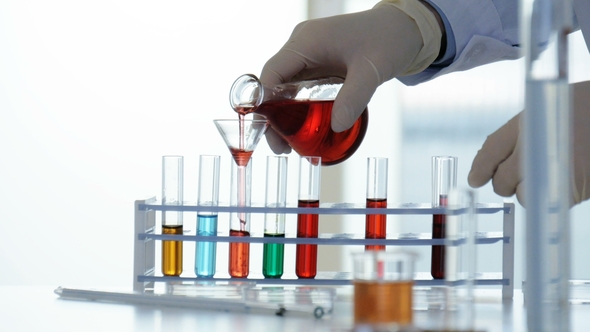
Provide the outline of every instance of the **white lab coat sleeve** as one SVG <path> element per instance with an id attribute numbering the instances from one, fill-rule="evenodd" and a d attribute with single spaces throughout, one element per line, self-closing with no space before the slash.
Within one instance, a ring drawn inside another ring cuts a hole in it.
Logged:
<path id="1" fill-rule="evenodd" d="M 455 54 L 451 63 L 445 66 L 431 66 L 417 74 L 397 78 L 406 85 L 415 85 L 448 73 L 467 70 L 479 66 L 499 61 L 517 59 L 523 55 L 519 46 L 519 31 L 518 8 L 519 0 L 426 0 L 433 4 L 446 22 L 452 29 L 446 33 L 451 33 L 455 44 Z M 590 50 L 590 0 L 574 0 L 575 14 L 574 18 L 575 24 L 574 30 L 578 29 L 578 23 L 582 28 L 587 45 Z"/>
<path id="2" fill-rule="evenodd" d="M 495 1 L 489 0 L 430 0 L 450 24 L 455 43 L 456 52 L 452 63 L 447 66 L 432 66 L 417 74 L 397 78 L 406 85 L 415 85 L 430 80 L 447 73 L 466 70 L 486 64 L 502 60 L 515 59 L 521 56 L 521 51 L 506 34 L 504 28 L 509 32 L 518 27 L 504 27 L 502 19 L 500 13 L 506 13 L 509 6 L 518 5 L 518 0 Z M 518 25 L 518 19 L 514 20 Z"/>
<path id="3" fill-rule="evenodd" d="M 579 25 L 582 31 L 585 42 L 589 51 L 590 51 L 590 0 L 574 0 L 573 3 L 575 14 Z"/>

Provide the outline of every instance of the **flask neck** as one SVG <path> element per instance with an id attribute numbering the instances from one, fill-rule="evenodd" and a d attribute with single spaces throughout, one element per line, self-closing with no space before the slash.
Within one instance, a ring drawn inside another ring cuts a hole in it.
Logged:
<path id="1" fill-rule="evenodd" d="M 230 105 L 238 114 L 248 114 L 254 112 L 257 107 L 263 102 L 265 93 L 265 88 L 257 77 L 251 74 L 244 74 L 236 79 L 231 88 L 230 93 Z"/>
<path id="2" fill-rule="evenodd" d="M 230 93 L 230 105 L 238 114 L 248 114 L 254 112 L 264 102 L 272 100 L 308 100 L 312 101 L 323 100 L 334 100 L 339 91 L 342 86 L 344 79 L 337 77 L 332 77 L 294 82 L 289 82 L 272 86 L 263 85 L 259 79 L 254 75 L 250 74 L 244 74 L 236 79 L 231 88 Z"/>

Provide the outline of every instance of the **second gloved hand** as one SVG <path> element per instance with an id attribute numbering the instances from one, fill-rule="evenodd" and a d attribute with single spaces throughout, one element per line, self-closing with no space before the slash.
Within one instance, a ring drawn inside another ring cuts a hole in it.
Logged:
<path id="1" fill-rule="evenodd" d="M 289 39 L 279 52 L 267 61 L 260 76 L 263 84 L 274 85 L 290 81 L 321 77 L 334 76 L 345 78 L 345 82 L 334 102 L 331 124 L 333 130 L 339 132 L 350 128 L 364 110 L 379 85 L 395 77 L 420 72 L 433 62 L 439 53 L 442 33 L 440 24 L 432 10 L 417 0 L 392 0 L 379 2 L 372 10 L 305 21 L 296 26 Z M 267 141 L 275 153 L 288 152 L 288 146 L 272 130 L 267 132 Z"/>
<path id="2" fill-rule="evenodd" d="M 521 171 L 521 146 L 520 123 L 523 113 L 521 112 L 499 129 L 488 137 L 474 159 L 468 178 L 469 184 L 473 187 L 481 187 L 491 179 L 494 190 L 498 195 L 506 197 L 516 194 L 518 200 L 523 206 L 525 201 L 523 180 L 525 179 Z M 572 84 L 573 97 L 573 146 L 572 150 L 573 172 L 571 179 L 570 206 L 590 198 L 590 148 L 590 81 Z"/>

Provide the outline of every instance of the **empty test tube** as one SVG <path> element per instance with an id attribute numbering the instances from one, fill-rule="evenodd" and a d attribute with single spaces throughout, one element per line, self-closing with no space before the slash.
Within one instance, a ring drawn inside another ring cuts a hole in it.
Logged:
<path id="1" fill-rule="evenodd" d="M 381 158 L 372 157 L 367 159 L 367 175 L 366 208 L 387 208 L 388 167 L 388 158 Z M 386 239 L 386 228 L 387 214 L 366 214 L 365 239 Z M 385 245 L 369 245 L 365 246 L 365 250 L 385 250 Z"/>
<path id="2" fill-rule="evenodd" d="M 199 161 L 198 206 L 217 206 L 219 197 L 220 156 L 214 155 L 200 155 Z M 215 273 L 216 261 L 216 251 L 217 243 L 213 242 L 197 241 L 195 248 L 195 274 L 199 277 L 213 277 Z M 217 236 L 218 213 L 204 210 L 197 213 L 197 236 Z"/>
<path id="3" fill-rule="evenodd" d="M 183 156 L 163 156 L 162 161 L 162 204 L 178 206 L 182 205 L 183 201 Z M 182 261 L 182 241 L 178 241 L 162 240 L 162 273 L 166 276 L 179 276 L 182 272 L 183 268 Z M 162 234 L 171 235 L 183 235 L 183 215 L 182 211 L 164 211 L 162 214 Z"/>
<path id="4" fill-rule="evenodd" d="M 266 180 L 265 207 L 286 207 L 287 168 L 287 157 L 283 156 L 267 156 L 266 173 Z M 263 275 L 267 278 L 279 278 L 283 275 L 284 253 L 284 243 L 265 243 L 263 247 Z M 285 213 L 265 213 L 264 237 L 285 238 Z"/>

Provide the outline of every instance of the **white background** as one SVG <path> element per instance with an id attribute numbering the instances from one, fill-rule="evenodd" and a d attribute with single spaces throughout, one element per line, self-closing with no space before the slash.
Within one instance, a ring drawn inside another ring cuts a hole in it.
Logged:
<path id="1" fill-rule="evenodd" d="M 196 200 L 197 159 L 199 154 L 222 154 L 222 201 L 229 195 L 229 155 L 211 121 L 215 118 L 235 118 L 228 102 L 228 90 L 235 78 L 246 72 L 258 74 L 265 61 L 281 47 L 295 25 L 306 17 L 305 0 L 275 1 L 266 0 L 205 2 L 193 1 L 0 1 L 0 267 L 0 285 L 130 286 L 132 278 L 133 200 L 159 195 L 161 156 L 167 154 L 185 155 L 185 200 Z M 369 108 L 372 112 L 369 132 L 359 152 L 350 160 L 342 174 L 350 182 L 341 198 L 362 202 L 365 158 L 384 150 L 382 132 L 393 133 L 383 155 L 390 157 L 390 202 L 430 201 L 428 170 L 430 154 L 445 154 L 446 147 L 457 148 L 462 140 L 471 139 L 465 132 L 455 131 L 455 140 L 446 143 L 435 135 L 421 137 L 433 151 L 407 151 L 413 141 L 399 142 L 403 125 L 411 123 L 411 117 L 400 120 L 402 114 L 415 114 L 425 128 L 437 112 L 445 111 L 460 117 L 480 108 L 480 121 L 474 114 L 465 118 L 473 123 L 490 121 L 470 144 L 465 158 L 460 159 L 459 183 L 463 184 L 472 158 L 484 137 L 521 109 L 519 63 L 495 64 L 467 73 L 455 73 L 418 87 L 408 88 L 392 81 L 379 89 Z M 572 81 L 588 79 L 590 74 L 588 55 L 578 32 L 574 37 Z M 574 208 L 574 257 L 582 257 L 587 245 L 582 241 L 587 207 Z M 271 152 L 263 141 L 254 155 L 255 167 L 263 167 L 265 155 Z M 522 254 L 524 235 L 520 232 L 517 244 L 517 274 L 522 271 Z M 497 202 L 503 201 L 487 186 L 480 190 L 482 197 Z M 350 1 L 349 11 L 372 7 L 370 1 Z M 573 269 L 578 276 L 590 279 L 590 273 L 574 262 Z M 289 161 L 291 175 L 298 169 L 294 153 Z M 392 105 L 396 103 L 396 111 L 378 111 L 382 105 Z M 503 110 L 485 109 L 484 105 L 495 105 Z M 254 180 L 263 183 L 262 169 Z M 259 201 L 262 190 L 253 194 Z M 290 181 L 291 196 L 296 186 Z M 417 173 L 421 166 L 426 173 Z"/>

